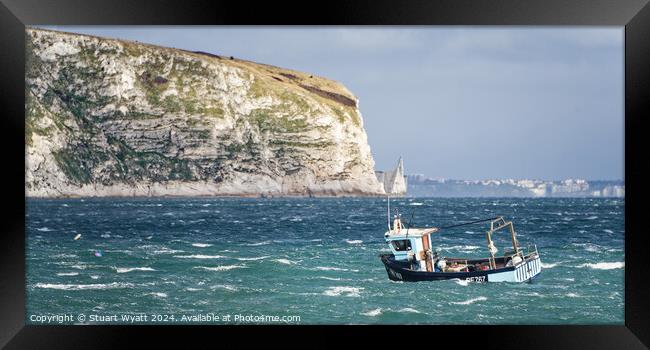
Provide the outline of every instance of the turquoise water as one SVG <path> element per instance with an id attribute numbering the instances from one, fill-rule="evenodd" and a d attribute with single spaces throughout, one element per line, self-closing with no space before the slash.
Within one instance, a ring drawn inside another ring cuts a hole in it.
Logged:
<path id="1" fill-rule="evenodd" d="M 386 199 L 79 199 L 27 201 L 27 324 L 40 323 L 44 316 L 72 315 L 61 323 L 85 323 L 116 322 L 108 317 L 115 315 L 122 324 L 124 315 L 146 314 L 146 323 L 181 323 L 198 320 L 182 316 L 231 315 L 231 319 L 207 320 L 216 324 L 232 323 L 236 314 L 247 317 L 236 322 L 276 322 L 259 316 L 300 316 L 283 322 L 302 324 L 414 323 L 435 324 L 624 324 L 624 199 L 434 199 L 420 198 L 391 200 L 391 208 L 398 207 L 407 222 L 414 211 L 415 226 L 442 226 L 499 215 L 513 220 L 521 244 L 537 244 L 544 268 L 534 283 L 470 283 L 456 281 L 406 283 L 389 281 L 377 254 L 388 251 L 382 237 L 386 227 Z M 441 232 L 431 242 L 445 257 L 485 257 L 485 223 Z M 501 253 L 508 242 L 506 234 L 495 239 Z M 84 321 L 75 318 L 83 313 Z"/>

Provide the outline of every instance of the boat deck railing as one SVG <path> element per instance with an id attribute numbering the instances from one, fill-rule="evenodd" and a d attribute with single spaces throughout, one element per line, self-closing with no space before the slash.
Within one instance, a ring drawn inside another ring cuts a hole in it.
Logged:
<path id="1" fill-rule="evenodd" d="M 512 260 L 515 256 L 519 256 L 523 261 L 525 261 L 529 258 L 539 255 L 536 243 L 525 247 L 525 251 L 523 248 L 518 249 L 518 253 L 513 250 L 508 250 L 504 253 L 505 261 L 510 260 L 508 259 Z"/>

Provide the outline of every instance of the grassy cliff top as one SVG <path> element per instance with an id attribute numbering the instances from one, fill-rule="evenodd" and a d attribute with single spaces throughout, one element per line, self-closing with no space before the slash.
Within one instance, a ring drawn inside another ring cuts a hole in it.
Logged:
<path id="1" fill-rule="evenodd" d="M 120 44 L 127 50 L 133 54 L 144 53 L 149 50 L 170 54 L 190 56 L 200 60 L 238 68 L 250 73 L 259 79 L 257 85 L 252 87 L 253 90 L 282 90 L 286 89 L 304 93 L 305 91 L 310 93 L 319 100 L 333 106 L 348 109 L 357 109 L 357 98 L 340 83 L 326 78 L 307 73 L 241 59 L 235 57 L 216 54 L 200 51 L 192 51 L 155 45 L 129 40 L 108 38 L 89 35 L 38 28 L 28 27 L 27 33 L 36 32 L 79 38 L 84 37 L 110 43 Z"/>

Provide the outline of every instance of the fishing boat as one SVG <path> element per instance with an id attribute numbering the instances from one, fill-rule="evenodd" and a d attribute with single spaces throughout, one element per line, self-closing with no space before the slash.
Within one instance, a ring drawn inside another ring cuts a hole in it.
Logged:
<path id="1" fill-rule="evenodd" d="M 385 240 L 391 250 L 391 254 L 380 254 L 380 258 L 386 269 L 389 279 L 395 281 L 430 281 L 456 279 L 472 282 L 530 282 L 541 273 L 541 261 L 536 245 L 527 246 L 525 250 L 520 247 L 512 221 L 508 221 L 502 217 L 495 217 L 452 225 L 440 228 L 412 228 L 409 222 L 408 227 L 403 227 L 400 215 L 396 210 L 392 228 L 390 224 L 390 209 L 388 210 L 388 231 L 384 234 Z M 480 223 L 489 222 L 491 227 L 486 231 L 488 257 L 476 259 L 444 257 L 432 249 L 431 236 L 452 228 Z M 492 239 L 494 234 L 501 231 L 509 232 L 513 248 L 505 250 L 504 255 L 498 255 L 498 250 Z"/>

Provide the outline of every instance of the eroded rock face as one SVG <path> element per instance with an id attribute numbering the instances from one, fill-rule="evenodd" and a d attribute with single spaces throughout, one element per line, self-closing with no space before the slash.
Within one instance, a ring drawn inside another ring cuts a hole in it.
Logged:
<path id="1" fill-rule="evenodd" d="M 374 174 L 374 166 L 356 97 L 337 82 L 303 73 L 231 58 L 116 40 L 29 28 L 26 32 L 26 194 L 37 197 L 85 196 L 223 195 L 377 195 L 385 192 Z"/>

